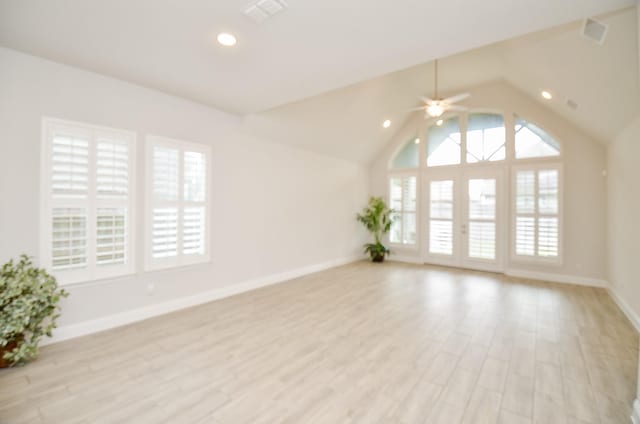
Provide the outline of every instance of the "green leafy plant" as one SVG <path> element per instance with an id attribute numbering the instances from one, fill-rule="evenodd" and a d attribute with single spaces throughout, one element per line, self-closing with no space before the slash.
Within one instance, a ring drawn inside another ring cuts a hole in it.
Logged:
<path id="1" fill-rule="evenodd" d="M 379 197 L 371 197 L 368 206 L 363 209 L 362 213 L 357 215 L 357 220 L 363 224 L 374 237 L 374 243 L 368 243 L 364 245 L 364 252 L 369 255 L 372 261 L 376 262 L 380 262 L 384 261 L 385 256 L 391 253 L 389 249 L 383 245 L 382 240 L 383 236 L 390 231 L 393 220 L 392 215 L 395 211 L 387 206 L 383 198 Z"/>
<path id="2" fill-rule="evenodd" d="M 67 292 L 59 288 L 56 279 L 43 269 L 36 268 L 28 256 L 22 255 L 16 263 L 13 259 L 2 266 L 0 273 L 0 354 L 4 352 L 0 360 L 12 365 L 21 364 L 37 356 L 39 340 L 45 335 L 51 336 L 52 331 L 56 326 L 56 320 L 59 316 L 58 302 L 64 297 L 68 296 Z"/>

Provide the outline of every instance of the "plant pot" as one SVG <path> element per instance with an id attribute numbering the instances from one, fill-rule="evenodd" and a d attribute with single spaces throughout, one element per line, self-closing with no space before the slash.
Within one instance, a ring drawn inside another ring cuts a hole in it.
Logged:
<path id="1" fill-rule="evenodd" d="M 385 254 L 383 253 L 379 254 L 376 254 L 371 256 L 371 258 L 372 262 L 379 263 L 384 262 L 385 258 Z"/>
<path id="2" fill-rule="evenodd" d="M 15 339 L 11 341 L 5 346 L 0 348 L 0 368 L 6 368 L 10 367 L 14 364 L 9 361 L 4 359 L 4 353 L 14 350 L 23 339 L 23 336 L 20 336 Z"/>

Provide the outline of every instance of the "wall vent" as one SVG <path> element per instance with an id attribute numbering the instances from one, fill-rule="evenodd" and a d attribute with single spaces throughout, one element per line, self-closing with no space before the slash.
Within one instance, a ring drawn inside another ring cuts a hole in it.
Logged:
<path id="1" fill-rule="evenodd" d="M 565 104 L 566 104 L 567 107 L 573 110 L 577 110 L 578 108 L 578 103 L 572 99 L 567 99 Z"/>
<path id="2" fill-rule="evenodd" d="M 283 0 L 260 0 L 249 5 L 242 13 L 257 23 L 261 23 L 267 19 L 281 12 L 287 8 L 287 3 Z"/>
<path id="3" fill-rule="evenodd" d="M 581 35 L 599 45 L 603 45 L 608 31 L 608 25 L 596 20 L 592 18 L 585 18 L 581 31 Z"/>

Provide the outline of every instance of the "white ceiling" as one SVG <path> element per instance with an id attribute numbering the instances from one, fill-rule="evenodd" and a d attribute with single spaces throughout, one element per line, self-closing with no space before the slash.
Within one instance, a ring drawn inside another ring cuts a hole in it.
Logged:
<path id="1" fill-rule="evenodd" d="M 634 4 L 634 0 L 490 0 L 481 2 L 470 0 L 397 0 L 391 1 L 349 0 L 289 0 L 289 9 L 261 25 L 256 25 L 240 13 L 250 1 L 241 0 L 0 0 L 0 45 L 108 75 L 184 97 L 229 111 L 242 114 L 264 110 L 451 54 Z M 232 49 L 223 49 L 214 42 L 219 31 L 230 31 L 238 35 L 239 45 Z M 361 94 L 373 97 L 390 94 L 381 88 L 377 94 L 375 88 L 365 85 Z M 392 92 L 389 104 L 395 105 Z"/>
<path id="2" fill-rule="evenodd" d="M 606 142 L 612 140 L 629 121 L 640 113 L 640 101 L 638 76 L 637 17 L 635 8 L 628 8 L 598 17 L 610 25 L 605 45 L 599 46 L 579 36 L 581 21 L 451 56 L 440 61 L 440 87 L 445 97 L 488 81 L 504 80 L 556 112 L 599 141 Z M 433 88 L 433 63 L 426 63 L 297 102 L 245 117 L 245 128 L 248 132 L 280 142 L 360 162 L 370 162 L 410 116 L 405 111 L 419 104 L 418 95 L 431 95 Z M 549 89 L 556 96 L 549 102 L 540 99 L 541 89 Z M 577 110 L 570 110 L 564 103 L 568 97 L 580 104 Z M 393 126 L 385 131 L 380 124 L 386 119 L 392 119 Z"/>

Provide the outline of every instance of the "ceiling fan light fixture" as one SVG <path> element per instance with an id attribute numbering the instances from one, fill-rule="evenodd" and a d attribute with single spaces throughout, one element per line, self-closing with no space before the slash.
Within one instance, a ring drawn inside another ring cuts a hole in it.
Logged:
<path id="1" fill-rule="evenodd" d="M 440 102 L 436 101 L 428 105 L 426 111 L 428 115 L 434 118 L 440 117 L 445 111 L 445 105 Z"/>
<path id="2" fill-rule="evenodd" d="M 436 125 L 438 126 L 442 126 L 444 121 L 442 120 L 444 119 L 439 119 L 436 121 Z"/>

